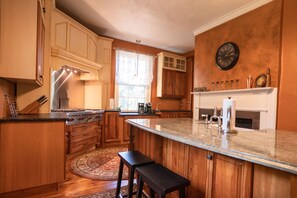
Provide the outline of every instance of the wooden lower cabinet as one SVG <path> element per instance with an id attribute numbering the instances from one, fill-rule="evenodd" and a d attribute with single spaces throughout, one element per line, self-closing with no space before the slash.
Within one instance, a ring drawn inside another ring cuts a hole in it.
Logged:
<path id="1" fill-rule="evenodd" d="M 297 175 L 291 174 L 283 171 L 277 170 L 259 165 L 254 164 L 253 183 L 253 197 L 256 198 L 268 197 L 271 198 L 296 198 L 297 196 Z"/>
<path id="2" fill-rule="evenodd" d="M 119 124 L 119 112 L 115 111 L 117 112 L 105 112 L 104 115 L 104 132 L 103 145 L 107 145 L 118 144 L 122 141 L 120 141 Z"/>
<path id="3" fill-rule="evenodd" d="M 252 164 L 248 162 L 233 158 L 222 155 L 209 152 L 207 157 L 208 159 L 208 167 L 207 169 L 208 173 L 206 190 L 207 188 L 207 197 L 216 197 L 220 198 L 223 197 L 251 197 L 252 187 Z"/>
<path id="4" fill-rule="evenodd" d="M 64 181 L 65 173 L 65 121 L 59 121 L 57 122 L 10 122 L 0 123 L 0 193 L 9 192 L 34 187 L 57 183 Z"/>
<path id="5" fill-rule="evenodd" d="M 101 127 L 98 122 L 88 122 L 90 123 L 85 123 L 73 125 L 69 126 L 69 133 L 68 131 L 69 137 L 69 148 L 68 150 L 70 154 L 86 150 L 92 147 L 98 146 L 100 145 L 101 137 Z"/>
<path id="6" fill-rule="evenodd" d="M 188 145 L 161 137 L 134 127 L 132 127 L 132 137 L 133 137 L 130 149 L 134 150 L 138 150 L 153 159 L 175 172 L 189 179 L 191 183 L 187 190 L 187 197 L 191 198 L 208 197 L 216 197 L 220 198 L 227 197 L 251 197 L 252 191 L 252 165 L 251 163 L 214 153 Z M 178 197 L 176 193 L 171 193 L 171 197 Z"/>
<path id="7" fill-rule="evenodd" d="M 192 118 L 192 112 L 187 112 L 173 111 L 167 112 L 169 111 L 162 111 L 157 113 L 159 114 L 157 115 L 160 115 L 160 118 Z"/>

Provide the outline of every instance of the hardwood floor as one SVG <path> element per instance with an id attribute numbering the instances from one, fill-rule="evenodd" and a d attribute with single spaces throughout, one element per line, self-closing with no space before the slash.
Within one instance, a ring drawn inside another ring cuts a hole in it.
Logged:
<path id="1" fill-rule="evenodd" d="M 41 194 L 34 196 L 30 196 L 33 198 L 58 198 L 67 197 L 67 198 L 80 196 L 85 195 L 93 194 L 97 192 L 103 192 L 112 189 L 116 188 L 117 181 L 105 181 L 93 180 L 85 178 L 80 177 L 71 173 L 68 168 L 71 160 L 67 160 L 66 171 L 66 181 L 60 184 L 58 190 L 58 191 L 53 192 L 45 194 Z M 127 184 L 127 180 L 122 181 L 122 186 Z"/>
<path id="2" fill-rule="evenodd" d="M 71 173 L 68 168 L 71 160 L 67 160 L 66 164 L 66 181 L 60 184 L 59 185 L 58 190 L 56 190 L 56 185 L 54 186 L 46 187 L 46 193 L 41 194 L 37 194 L 34 190 L 24 190 L 20 192 L 5 194 L 0 195 L 0 198 L 4 197 L 7 198 L 29 198 L 27 197 L 34 198 L 62 198 L 66 197 L 69 198 L 92 194 L 99 192 L 103 192 L 112 189 L 116 188 L 117 181 L 105 181 L 93 180 L 85 178 L 80 177 Z M 128 185 L 127 180 L 122 180 L 122 186 Z"/>

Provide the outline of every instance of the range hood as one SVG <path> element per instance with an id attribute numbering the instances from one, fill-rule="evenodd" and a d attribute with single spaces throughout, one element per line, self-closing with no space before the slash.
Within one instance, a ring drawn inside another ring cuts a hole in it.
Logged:
<path id="1" fill-rule="evenodd" d="M 84 58 L 82 58 L 72 53 L 67 52 L 67 51 L 55 48 L 51 48 L 51 68 L 53 71 L 57 71 L 61 69 L 68 69 L 72 71 L 75 71 L 80 74 L 80 79 L 83 80 L 100 80 L 101 71 L 102 67 L 101 65 L 95 62 L 93 62 Z"/>

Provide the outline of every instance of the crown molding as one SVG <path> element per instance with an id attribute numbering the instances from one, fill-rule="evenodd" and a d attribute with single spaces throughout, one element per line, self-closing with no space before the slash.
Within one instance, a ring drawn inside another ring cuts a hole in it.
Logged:
<path id="1" fill-rule="evenodd" d="M 274 0 L 255 0 L 251 2 L 228 13 L 227 14 L 222 16 L 222 17 L 217 18 L 206 24 L 201 26 L 201 27 L 196 28 L 193 32 L 195 36 L 206 31 L 224 23 L 237 17 L 253 10 Z"/>

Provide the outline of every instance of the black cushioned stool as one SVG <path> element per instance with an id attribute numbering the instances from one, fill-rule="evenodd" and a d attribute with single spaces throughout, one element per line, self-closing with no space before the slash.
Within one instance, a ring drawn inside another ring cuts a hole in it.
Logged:
<path id="1" fill-rule="evenodd" d="M 116 193 L 116 196 L 114 197 L 118 198 L 120 194 L 121 182 L 122 181 L 123 167 L 124 163 L 129 169 L 128 182 L 128 198 L 131 198 L 132 196 L 134 174 L 135 172 L 135 168 L 138 167 L 154 163 L 154 161 L 149 158 L 138 151 L 129 151 L 125 152 L 119 152 L 118 155 L 120 158 L 120 163 L 118 177 Z"/>
<path id="2" fill-rule="evenodd" d="M 142 190 L 144 182 L 147 184 L 150 189 L 150 193 L 151 197 L 154 197 L 154 192 L 158 193 L 158 198 L 165 198 L 166 194 L 174 191 L 179 190 L 179 197 L 181 198 L 185 198 L 185 187 L 189 185 L 190 181 L 187 179 L 175 173 L 170 170 L 159 164 L 152 164 L 145 166 L 136 168 L 136 172 L 139 176 L 139 180 L 137 194 L 137 198 L 141 198 L 142 192 Z"/>

